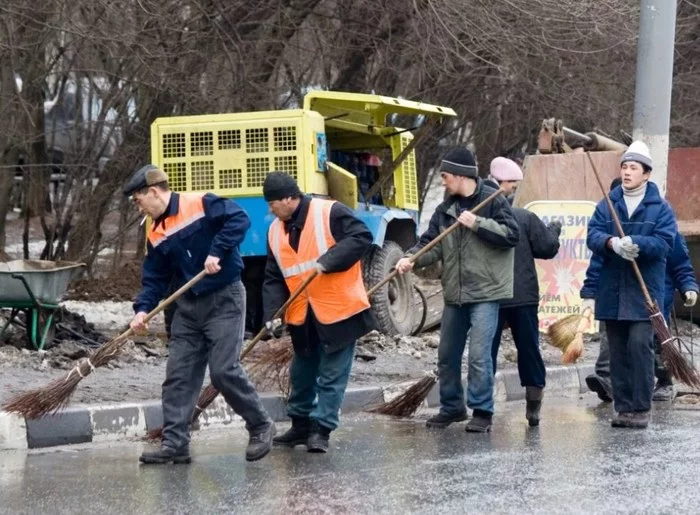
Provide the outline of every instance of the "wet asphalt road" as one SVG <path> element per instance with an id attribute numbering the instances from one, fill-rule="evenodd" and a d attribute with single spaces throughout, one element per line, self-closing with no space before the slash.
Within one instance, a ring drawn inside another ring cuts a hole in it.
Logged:
<path id="1" fill-rule="evenodd" d="M 141 466 L 136 462 L 144 444 L 137 442 L 81 446 L 38 452 L 0 452 L 0 513 L 141 513 L 495 513 L 700 513 L 700 489 L 697 477 L 700 460 L 699 410 L 655 409 L 653 424 L 647 431 L 612 429 L 608 423 L 612 413 L 609 405 L 599 405 L 592 396 L 548 402 L 540 428 L 528 429 L 522 403 L 500 404 L 493 433 L 486 435 L 465 434 L 462 423 L 443 430 L 427 430 L 421 421 L 397 421 L 378 416 L 360 415 L 344 417 L 342 428 L 332 435 L 330 454 L 311 455 L 302 450 L 277 450 L 260 462 L 249 464 L 242 458 L 247 436 L 240 429 L 202 433 L 193 444 L 194 461 L 191 465 Z"/>

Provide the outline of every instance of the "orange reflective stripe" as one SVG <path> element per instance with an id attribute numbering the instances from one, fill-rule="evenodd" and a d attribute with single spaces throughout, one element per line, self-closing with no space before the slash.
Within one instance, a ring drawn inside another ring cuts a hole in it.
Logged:
<path id="1" fill-rule="evenodd" d="M 168 238 L 205 216 L 203 201 L 202 202 L 203 194 L 199 193 L 191 193 L 187 194 L 179 194 L 179 201 L 178 212 L 174 215 L 169 216 L 160 224 L 152 229 L 148 236 L 149 241 L 153 247 L 156 247 Z"/>

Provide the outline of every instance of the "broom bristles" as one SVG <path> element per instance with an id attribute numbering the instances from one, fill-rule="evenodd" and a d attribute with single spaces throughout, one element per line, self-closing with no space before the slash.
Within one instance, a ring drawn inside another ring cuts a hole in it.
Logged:
<path id="1" fill-rule="evenodd" d="M 571 342 L 566 348 L 562 356 L 562 364 L 573 364 L 583 355 L 584 351 L 584 344 L 582 332 L 578 332 L 574 338 Z"/>
<path id="2" fill-rule="evenodd" d="M 193 424 L 197 421 L 202 412 L 215 400 L 219 393 L 217 389 L 210 383 L 201 392 L 194 410 L 191 422 Z M 151 441 L 161 440 L 163 436 L 163 427 L 161 426 L 148 431 L 145 439 Z"/>
<path id="3" fill-rule="evenodd" d="M 418 410 L 425 400 L 437 381 L 437 376 L 432 373 L 417 382 L 400 395 L 388 402 L 383 403 L 366 411 L 371 413 L 375 413 L 399 417 L 410 417 Z"/>
<path id="4" fill-rule="evenodd" d="M 65 377 L 56 379 L 52 381 L 43 387 L 32 390 L 16 396 L 3 405 L 3 410 L 23 416 L 28 419 L 36 419 L 47 415 L 54 414 L 64 408 L 69 402 L 72 395 L 82 378 L 77 374 L 69 375 Z"/>
<path id="5" fill-rule="evenodd" d="M 290 387 L 289 382 L 289 370 L 291 361 L 293 357 L 293 346 L 288 342 L 284 342 L 274 346 L 268 346 L 267 352 L 260 356 L 251 357 L 251 365 L 247 367 L 249 376 L 259 389 L 264 389 L 273 386 L 277 387 L 283 395 L 288 396 Z"/>
<path id="6" fill-rule="evenodd" d="M 77 361 L 75 365 L 65 377 L 56 379 L 50 382 L 46 386 L 29 391 L 12 398 L 2 406 L 5 411 L 23 416 L 28 419 L 34 419 L 58 412 L 67 406 L 72 395 L 80 382 L 97 368 L 104 366 L 119 355 L 123 346 L 127 340 L 123 334 L 106 343 L 92 354 Z"/>
<path id="7" fill-rule="evenodd" d="M 694 366 L 689 362 L 678 348 L 673 345 L 673 341 L 682 341 L 678 338 L 673 338 L 667 324 L 656 303 L 652 305 L 647 304 L 647 308 L 650 313 L 650 320 L 655 334 L 661 343 L 661 359 L 671 375 L 683 383 L 695 389 L 700 389 L 700 376 Z"/>
<path id="8" fill-rule="evenodd" d="M 579 328 L 581 324 L 585 319 L 582 314 L 571 314 L 551 324 L 548 329 L 548 337 L 549 335 L 551 345 L 558 348 L 563 351 L 570 345 L 579 332 Z"/>

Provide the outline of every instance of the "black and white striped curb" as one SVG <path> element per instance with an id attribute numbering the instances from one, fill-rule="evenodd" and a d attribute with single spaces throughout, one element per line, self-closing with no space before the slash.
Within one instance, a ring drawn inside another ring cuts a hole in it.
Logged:
<path id="1" fill-rule="evenodd" d="M 81 443 L 113 441 L 144 437 L 148 431 L 162 425 L 162 410 L 160 400 L 136 403 L 124 403 L 109 405 L 82 405 L 68 408 L 57 414 L 34 420 L 26 420 L 22 417 L 0 411 L 0 451 L 6 450 L 49 447 Z M 551 367 L 547 369 L 547 395 L 551 397 L 577 394 L 587 391 L 585 377 L 593 372 L 593 365 L 580 365 L 568 367 Z M 343 413 L 359 411 L 371 405 L 388 400 L 404 391 L 412 383 L 405 383 L 398 387 L 391 388 L 373 387 L 356 387 L 347 389 L 342 408 Z M 244 427 L 244 423 L 219 396 L 201 416 L 199 420 L 200 429 L 231 427 Z M 495 398 L 497 402 L 525 399 L 525 390 L 520 384 L 517 369 L 497 373 L 495 380 Z M 261 399 L 270 416 L 277 422 L 287 420 L 285 400 L 281 394 L 267 393 L 261 395 Z M 424 402 L 426 407 L 439 406 L 437 384 Z"/>

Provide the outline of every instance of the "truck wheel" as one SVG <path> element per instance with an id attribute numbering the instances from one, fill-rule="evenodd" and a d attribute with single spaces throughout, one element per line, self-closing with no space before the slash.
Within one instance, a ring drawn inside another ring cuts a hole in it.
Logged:
<path id="1" fill-rule="evenodd" d="M 391 335 L 410 335 L 414 325 L 413 294 L 413 283 L 411 274 L 404 274 L 396 277 L 374 294 L 370 300 L 373 312 L 379 324 L 381 332 Z M 398 260 L 404 256 L 404 252 L 398 244 L 392 241 L 385 241 L 383 247 L 373 250 L 365 259 L 365 282 L 368 289 L 390 274 Z"/>

